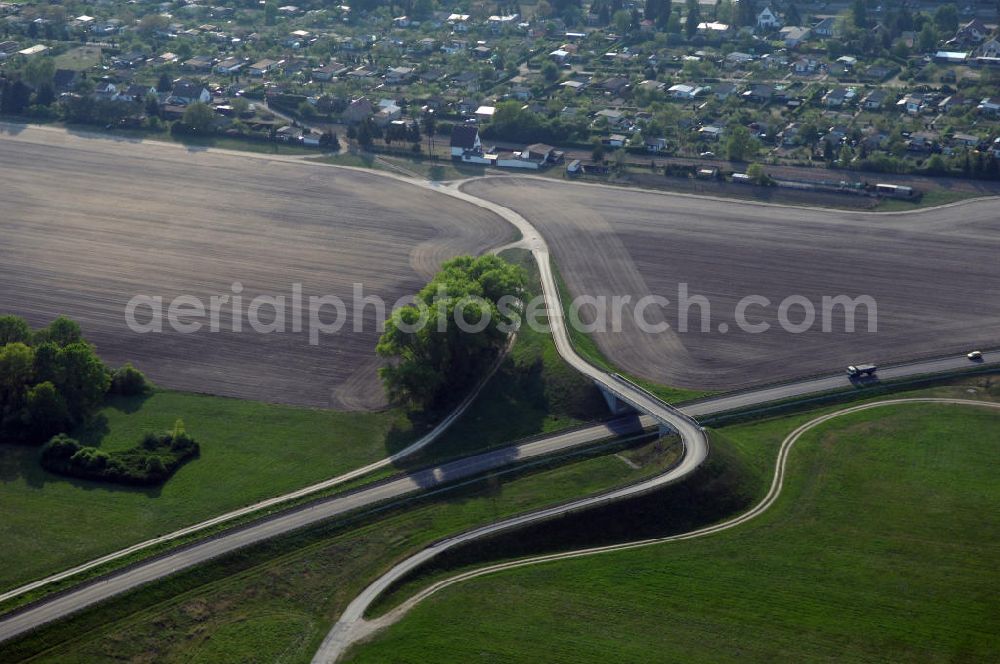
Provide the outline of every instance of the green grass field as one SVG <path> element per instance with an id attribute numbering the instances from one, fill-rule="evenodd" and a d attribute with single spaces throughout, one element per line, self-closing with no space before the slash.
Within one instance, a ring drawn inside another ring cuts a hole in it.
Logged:
<path id="1" fill-rule="evenodd" d="M 85 45 L 70 49 L 54 58 L 54 64 L 56 69 L 69 69 L 77 71 L 81 71 L 89 69 L 100 64 L 101 54 L 101 47 L 93 45 Z"/>
<path id="2" fill-rule="evenodd" d="M 833 421 L 805 436 L 791 453 L 783 495 L 771 510 L 747 525 L 710 537 L 505 572 L 449 588 L 420 606 L 403 621 L 354 654 L 354 662 L 498 661 L 509 662 L 549 662 L 753 661 L 994 661 L 1000 646 L 1000 617 L 995 603 L 1000 587 L 996 569 L 1000 562 L 1000 484 L 995 480 L 1000 457 L 1000 413 L 969 407 L 910 405 L 875 409 Z M 752 452 L 746 456 L 755 464 L 770 464 L 783 434 L 808 416 L 725 428 L 728 439 Z"/>
<path id="3" fill-rule="evenodd" d="M 883 198 L 878 204 L 876 210 L 880 212 L 896 212 L 938 206 L 984 196 L 982 192 L 970 192 L 938 190 L 932 190 L 924 193 L 918 201 L 912 201 Z"/>
<path id="4" fill-rule="evenodd" d="M 444 535 L 527 510 L 640 479 L 660 471 L 675 461 L 681 449 L 675 444 L 641 443 L 616 453 L 606 451 L 560 465 L 487 478 L 381 516 L 368 516 L 344 530 L 325 524 L 165 580 L 12 644 L 0 644 L 0 661 L 13 662 L 41 651 L 43 655 L 31 661 L 90 662 L 115 660 L 223 663 L 308 661 L 337 614 L 378 571 Z"/>
<path id="5" fill-rule="evenodd" d="M 317 482 L 386 456 L 387 441 L 409 437 L 410 422 L 398 410 L 381 413 L 347 413 L 297 408 L 175 392 L 157 392 L 145 400 L 117 400 L 102 411 L 95 426 L 77 434 L 83 441 L 109 451 L 135 446 L 145 432 L 168 430 L 177 418 L 183 418 L 188 431 L 201 445 L 201 456 L 184 465 L 160 488 L 129 487 L 65 478 L 41 470 L 36 447 L 0 446 L 0 501 L 4 514 L 0 556 L 6 563 L 0 570 L 0 587 L 7 588 L 235 508 Z"/>

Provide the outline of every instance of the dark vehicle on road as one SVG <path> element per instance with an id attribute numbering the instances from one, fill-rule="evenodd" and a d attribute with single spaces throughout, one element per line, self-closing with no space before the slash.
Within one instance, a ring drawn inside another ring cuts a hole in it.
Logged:
<path id="1" fill-rule="evenodd" d="M 848 366 L 846 372 L 851 378 L 860 378 L 866 376 L 873 376 L 878 367 L 873 364 L 862 364 L 856 366 L 854 365 Z"/>

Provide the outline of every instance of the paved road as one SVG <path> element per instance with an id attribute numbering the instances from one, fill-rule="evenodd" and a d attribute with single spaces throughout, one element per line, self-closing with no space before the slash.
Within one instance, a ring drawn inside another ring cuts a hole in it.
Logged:
<path id="1" fill-rule="evenodd" d="M 548 562 L 584 557 L 604 553 L 638 548 L 661 543 L 699 538 L 739 526 L 759 516 L 772 506 L 780 496 L 786 472 L 786 462 L 790 451 L 796 442 L 807 432 L 833 419 L 857 412 L 890 405 L 931 403 L 994 408 L 1000 408 L 1000 403 L 969 400 L 938 398 L 909 398 L 888 400 L 854 406 L 818 417 L 800 426 L 786 437 L 780 448 L 771 485 L 768 492 L 758 505 L 744 513 L 728 521 L 677 535 L 539 556 L 501 563 L 473 570 L 444 579 L 427 587 L 391 611 L 371 621 L 359 620 L 352 631 L 352 643 L 365 639 L 375 632 L 397 622 L 415 606 L 428 597 L 445 588 L 468 580 L 502 571 Z M 338 653 L 321 650 L 313 660 L 314 664 L 326 664 L 334 661 Z M 366 609 L 355 605 L 361 598 L 368 596 L 364 594 L 347 609 L 353 614 Z M 443 550 L 452 540 L 437 544 Z"/>
<path id="2" fill-rule="evenodd" d="M 459 191 L 457 187 L 442 187 L 428 183 L 420 183 L 425 187 L 494 211 L 523 231 L 523 244 L 531 250 L 539 266 L 556 347 L 564 359 L 575 368 L 647 414 L 643 416 L 585 428 L 535 441 L 478 455 L 364 488 L 349 494 L 324 500 L 303 509 L 298 509 L 139 564 L 127 570 L 95 581 L 0 620 L 0 641 L 9 639 L 51 621 L 61 618 L 118 594 L 249 545 L 346 513 L 423 491 L 520 461 L 562 452 L 617 435 L 634 432 L 643 427 L 665 425 L 679 433 L 685 446 L 685 454 L 679 465 L 664 475 L 603 496 L 588 498 L 540 513 L 549 516 L 557 511 L 580 509 L 599 501 L 621 498 L 682 477 L 695 470 L 706 457 L 708 449 L 705 435 L 690 414 L 679 411 L 641 389 L 590 365 L 575 353 L 568 339 L 545 241 L 527 220 L 511 210 Z M 725 398 L 712 407 L 710 401 L 698 404 L 700 413 L 721 412 L 733 407 L 733 398 L 749 406 L 772 399 L 769 388 L 755 398 L 752 393 Z M 784 397 L 812 394 L 818 385 L 826 385 L 823 378 L 777 388 Z M 902 375 L 917 375 L 929 372 L 924 364 L 912 364 Z M 990 353 L 986 362 L 1000 362 L 1000 353 Z M 527 514 L 526 519 L 542 518 Z"/>

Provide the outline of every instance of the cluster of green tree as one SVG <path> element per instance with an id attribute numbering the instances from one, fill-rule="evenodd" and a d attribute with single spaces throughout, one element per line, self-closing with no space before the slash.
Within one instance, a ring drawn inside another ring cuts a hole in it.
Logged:
<path id="1" fill-rule="evenodd" d="M 195 102 L 187 106 L 181 119 L 173 123 L 170 131 L 175 134 L 199 135 L 203 136 L 212 134 L 215 130 L 215 114 L 211 107 L 201 102 Z"/>
<path id="2" fill-rule="evenodd" d="M 522 103 L 510 100 L 498 104 L 491 122 L 481 132 L 482 136 L 489 139 L 525 143 L 542 142 L 552 144 L 564 144 L 568 142 L 587 140 L 588 130 L 584 121 L 566 121 L 558 117 L 548 118 L 522 107 Z"/>
<path id="3" fill-rule="evenodd" d="M 172 431 L 159 434 L 146 434 L 140 445 L 129 449 L 107 453 L 95 447 L 82 445 L 76 440 L 64 434 L 55 435 L 42 449 L 41 462 L 45 469 L 55 473 L 84 479 L 138 485 L 151 485 L 163 483 L 185 462 L 197 456 L 200 452 L 197 442 L 187 434 L 182 421 L 178 419 Z"/>
<path id="4" fill-rule="evenodd" d="M 109 392 L 127 395 L 141 394 L 148 389 L 144 376 L 129 364 L 116 371 L 109 370 L 98 357 L 93 346 L 83 339 L 80 328 L 75 322 L 63 317 L 56 318 L 48 327 L 33 332 L 22 318 L 6 315 L 0 317 L 0 441 L 38 444 L 87 420 L 102 403 Z"/>
<path id="5" fill-rule="evenodd" d="M 53 80 L 55 71 L 54 60 L 50 58 L 30 58 L 20 70 L 13 71 L 0 77 L 0 112 L 8 114 L 21 115 L 34 106 L 46 108 L 51 105 L 56 98 Z"/>
<path id="6" fill-rule="evenodd" d="M 490 254 L 480 257 L 458 257 L 444 263 L 440 272 L 417 294 L 414 304 L 394 310 L 377 345 L 377 354 L 392 361 L 379 371 L 387 392 L 394 402 L 425 409 L 438 407 L 449 401 L 451 396 L 475 382 L 507 341 L 508 333 L 521 323 L 520 299 L 527 279 L 522 269 Z"/>
<path id="7" fill-rule="evenodd" d="M 874 172 L 904 174 L 919 174 L 935 176 L 960 176 L 968 179 L 991 180 L 1000 180 L 1000 162 L 992 154 L 975 151 L 966 151 L 961 154 L 948 157 L 940 154 L 931 155 L 927 160 L 921 163 L 883 153 L 868 155 L 859 155 L 857 160 L 839 160 L 842 167 Z"/>

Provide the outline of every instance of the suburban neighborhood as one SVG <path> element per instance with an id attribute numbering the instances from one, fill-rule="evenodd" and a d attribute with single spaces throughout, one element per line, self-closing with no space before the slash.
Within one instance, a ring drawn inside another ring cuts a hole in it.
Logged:
<path id="1" fill-rule="evenodd" d="M 364 150 L 411 152 L 501 168 L 536 169 L 561 162 L 559 152 L 589 150 L 592 171 L 614 169 L 641 152 L 656 157 L 714 158 L 763 164 L 825 166 L 876 173 L 915 173 L 993 179 L 1000 177 L 1000 44 L 990 2 L 963 6 L 903 4 L 724 1 L 711 4 L 662 0 L 496 6 L 481 2 L 443 8 L 425 0 L 399 16 L 392 5 L 310 5 L 105 2 L 90 10 L 88 4 L 3 3 L 0 47 L 3 113 L 121 128 L 160 130 L 177 123 L 176 132 L 297 143 L 317 148 L 356 146 Z M 457 125 L 476 127 L 491 153 L 464 147 L 469 131 L 451 131 Z"/>

